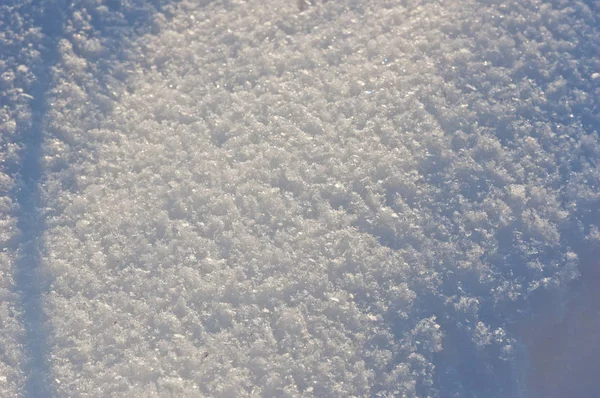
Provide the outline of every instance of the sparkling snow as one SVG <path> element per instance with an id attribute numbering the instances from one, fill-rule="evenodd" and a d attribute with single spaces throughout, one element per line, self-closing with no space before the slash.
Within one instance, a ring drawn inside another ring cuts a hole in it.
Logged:
<path id="1" fill-rule="evenodd" d="M 0 6 L 0 396 L 47 397 L 537 397 L 592 396 L 600 388 L 595 370 L 600 366 L 600 140 L 600 7 L 596 1 L 542 1 L 319 0 L 45 1 L 28 3 L 14 0 Z"/>

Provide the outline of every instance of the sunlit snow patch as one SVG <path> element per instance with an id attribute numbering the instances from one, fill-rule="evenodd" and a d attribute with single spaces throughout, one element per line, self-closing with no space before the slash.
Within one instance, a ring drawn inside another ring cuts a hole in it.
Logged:
<path id="1" fill-rule="evenodd" d="M 47 117 L 44 193 L 48 214 L 43 268 L 51 284 L 44 301 L 52 328 L 48 338 L 55 391 L 61 396 L 368 396 L 511 397 L 542 396 L 571 388 L 570 373 L 555 363 L 572 361 L 597 337 L 591 301 L 597 285 L 584 279 L 599 220 L 598 125 L 598 16 L 584 3 L 474 2 L 317 1 L 299 11 L 296 1 L 252 1 L 176 2 L 150 15 L 141 36 L 105 39 L 123 9 L 101 5 L 82 8 L 72 15 L 60 46 Z M 577 381 L 581 392 L 598 383 L 583 371 Z M 540 341 L 561 341 L 552 352 L 543 350 Z M 537 332 L 531 318 L 554 329 Z M 574 368 L 587 369 L 596 362 L 589 358 Z"/>

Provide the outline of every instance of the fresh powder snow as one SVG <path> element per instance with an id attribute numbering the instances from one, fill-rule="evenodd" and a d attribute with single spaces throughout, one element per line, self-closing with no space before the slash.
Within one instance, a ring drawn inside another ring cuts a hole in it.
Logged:
<path id="1" fill-rule="evenodd" d="M 4 1 L 0 9 L 0 397 L 594 397 L 600 389 L 596 373 L 600 363 L 600 10 L 598 1 L 374 0 L 78 0 Z"/>

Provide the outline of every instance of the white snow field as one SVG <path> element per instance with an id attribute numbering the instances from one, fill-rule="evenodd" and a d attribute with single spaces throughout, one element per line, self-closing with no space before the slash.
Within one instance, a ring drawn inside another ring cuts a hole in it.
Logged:
<path id="1" fill-rule="evenodd" d="M 0 397 L 596 397 L 600 392 L 600 127 L 600 3 L 596 0 L 452 0 L 191 0 L 173 1 L 111 0 L 3 1 L 0 12 Z"/>

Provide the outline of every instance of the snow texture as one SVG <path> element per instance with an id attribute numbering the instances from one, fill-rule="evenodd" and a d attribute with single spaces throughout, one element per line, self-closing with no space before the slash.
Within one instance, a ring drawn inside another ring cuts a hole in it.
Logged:
<path id="1" fill-rule="evenodd" d="M 0 7 L 0 396 L 47 397 L 592 397 L 600 388 L 595 371 L 600 365 L 600 165 L 600 5 L 597 1 L 375 0 L 184 0 L 180 1 L 98 0 L 15 2 Z"/>

